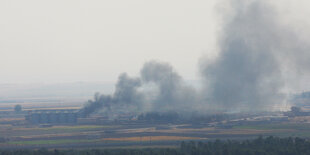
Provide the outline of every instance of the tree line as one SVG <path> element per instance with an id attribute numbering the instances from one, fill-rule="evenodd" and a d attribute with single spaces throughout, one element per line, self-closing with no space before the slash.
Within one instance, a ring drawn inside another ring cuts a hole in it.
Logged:
<path id="1" fill-rule="evenodd" d="M 297 155 L 310 155 L 310 143 L 307 139 L 297 138 L 282 138 L 274 137 L 270 136 L 265 138 L 261 137 L 256 138 L 256 139 L 240 141 L 234 140 L 228 140 L 224 141 L 218 140 L 206 142 L 181 142 L 180 147 L 174 148 L 156 148 L 134 149 L 103 149 L 67 150 L 49 150 L 45 149 L 31 150 L 0 150 L 0 155 L 63 155 Z"/>

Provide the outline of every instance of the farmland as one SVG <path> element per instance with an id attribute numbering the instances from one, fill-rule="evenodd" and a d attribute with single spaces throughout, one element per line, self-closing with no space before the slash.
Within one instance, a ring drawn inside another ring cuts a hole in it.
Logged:
<path id="1" fill-rule="evenodd" d="M 243 119 L 228 119 L 225 117 L 218 117 L 224 120 L 212 120 L 217 117 L 211 117 L 212 119 L 205 119 L 194 121 L 160 121 L 152 120 L 148 121 L 142 120 L 107 120 L 103 117 L 99 116 L 93 116 L 86 118 L 78 118 L 77 122 L 72 124 L 34 124 L 29 122 L 25 118 L 30 110 L 41 110 L 43 109 L 35 106 L 28 106 L 23 112 L 19 113 L 9 110 L 0 111 L 0 149 L 14 149 L 23 148 L 37 149 L 42 147 L 51 149 L 55 148 L 60 149 L 77 148 L 81 149 L 86 148 L 116 148 L 120 147 L 124 148 L 129 147 L 176 147 L 183 141 L 213 141 L 217 139 L 231 139 L 238 140 L 255 138 L 261 135 L 263 136 L 296 137 L 310 138 L 310 125 L 308 122 L 308 117 L 296 117 L 283 121 L 277 121 L 273 122 L 264 120 L 258 122 L 246 115 Z M 55 110 L 77 109 L 79 108 L 70 106 L 54 107 L 44 106 L 43 110 Z"/>
<path id="2" fill-rule="evenodd" d="M 177 145 L 182 141 L 206 141 L 218 139 L 242 139 L 255 138 L 261 135 L 273 135 L 283 137 L 295 136 L 310 137 L 310 127 L 308 124 L 292 123 L 283 123 L 263 125 L 241 126 L 236 126 L 230 129 L 225 129 L 205 126 L 203 127 L 192 124 L 137 124 L 133 123 L 129 125 L 116 124 L 104 125 L 79 125 L 57 126 L 48 127 L 30 126 L 23 126 L 1 125 L 0 128 L 0 133 L 6 133 L 0 136 L 7 139 L 7 141 L 0 143 L 0 148 L 38 148 L 42 147 L 53 148 L 64 148 L 97 147 L 123 147 L 135 145 L 136 146 L 155 146 L 166 145 L 173 146 Z"/>

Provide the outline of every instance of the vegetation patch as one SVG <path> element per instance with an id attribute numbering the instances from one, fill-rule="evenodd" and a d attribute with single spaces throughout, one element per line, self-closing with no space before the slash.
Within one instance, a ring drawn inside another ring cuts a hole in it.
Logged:
<path id="1" fill-rule="evenodd" d="M 235 141 L 231 140 L 223 141 L 218 140 L 206 142 L 182 142 L 179 147 L 161 148 L 147 148 L 136 146 L 133 148 L 125 148 L 103 149 L 68 149 L 56 150 L 58 149 L 51 150 L 45 149 L 25 150 L 0 150 L 0 154 L 16 154 L 31 155 L 35 154 L 52 155 L 67 154 L 74 155 L 72 154 L 89 155 L 95 154 L 114 155 L 136 154 L 141 155 L 189 155 L 193 154 L 202 155 L 243 155 L 295 155 L 310 155 L 310 143 L 308 140 L 299 138 L 288 138 L 268 137 L 266 138 L 260 137 L 255 139 L 249 140 L 239 141 Z"/>
<path id="2" fill-rule="evenodd" d="M 282 129 L 300 130 L 310 130 L 310 124 L 300 123 L 279 123 L 277 124 L 271 124 L 255 125 L 246 125 L 234 126 L 235 129 L 250 129 L 265 130 Z"/>

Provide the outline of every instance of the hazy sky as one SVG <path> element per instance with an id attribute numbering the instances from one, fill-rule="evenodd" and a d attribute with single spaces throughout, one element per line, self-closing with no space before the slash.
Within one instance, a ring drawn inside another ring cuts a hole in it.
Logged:
<path id="1" fill-rule="evenodd" d="M 90 81 L 115 81 L 120 72 L 126 72 L 136 76 L 144 62 L 154 59 L 169 62 L 187 79 L 195 79 L 198 74 L 198 59 L 209 51 L 214 51 L 215 37 L 214 0 L 199 0 L 195 1 L 177 0 L 168 1 L 160 0 L 155 1 L 135 0 L 116 0 L 112 1 L 92 0 L 55 0 L 51 1 L 43 0 L 0 0 L 0 69 L 1 83 L 54 82 Z"/>
<path id="2" fill-rule="evenodd" d="M 211 55 L 216 52 L 216 43 L 218 31 L 218 14 L 221 7 L 217 0 L 158 0 L 154 1 L 140 0 L 116 0 L 110 1 L 96 0 L 0 0 L 0 83 L 27 83 L 40 82 L 49 83 L 83 81 L 109 81 L 114 82 L 120 73 L 127 72 L 131 75 L 137 75 L 144 62 L 154 59 L 170 62 L 184 78 L 190 80 L 198 79 L 199 72 L 198 63 L 200 57 Z M 283 18 L 288 18 L 288 21 L 304 22 L 309 13 L 309 3 L 305 0 L 298 1 L 288 0 L 276 0 L 277 4 L 281 7 L 284 14 Z M 307 26 L 303 25 L 300 29 Z"/>

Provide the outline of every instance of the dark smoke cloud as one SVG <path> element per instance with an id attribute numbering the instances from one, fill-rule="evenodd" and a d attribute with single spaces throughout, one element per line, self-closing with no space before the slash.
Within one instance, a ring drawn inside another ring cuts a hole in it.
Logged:
<path id="1" fill-rule="evenodd" d="M 115 103 L 126 104 L 139 104 L 143 102 L 143 95 L 137 91 L 137 88 L 141 86 L 141 80 L 138 78 L 131 78 L 125 73 L 124 73 L 120 75 L 118 81 L 116 85 L 116 89 L 113 97 Z"/>
<path id="2" fill-rule="evenodd" d="M 219 45 L 220 49 L 217 59 L 211 64 L 202 66 L 202 74 L 209 83 L 208 88 L 210 101 L 214 104 L 216 108 L 227 110 L 265 110 L 275 104 L 283 102 L 283 96 L 281 90 L 283 83 L 281 73 L 281 67 L 278 62 L 277 57 L 281 51 L 278 46 L 281 41 L 280 32 L 281 28 L 278 24 L 275 12 L 262 1 L 253 1 L 249 4 L 243 1 L 232 1 L 232 13 L 236 15 L 231 19 L 225 19 L 229 22 L 224 25 Z"/>
<path id="3" fill-rule="evenodd" d="M 116 85 L 116 92 L 112 95 L 102 95 L 96 94 L 94 100 L 90 100 L 83 110 L 86 115 L 101 109 L 114 113 L 122 109 L 128 112 L 139 113 L 148 111 L 189 113 L 193 112 L 208 113 L 218 111 L 266 111 L 274 110 L 286 104 L 286 94 L 285 89 L 292 88 L 292 83 L 294 83 L 300 72 L 309 72 L 310 48 L 307 40 L 302 40 L 292 28 L 282 23 L 275 9 L 269 4 L 267 0 L 252 0 L 248 1 L 240 0 L 231 0 L 228 11 L 223 19 L 222 28 L 218 43 L 219 47 L 218 56 L 214 59 L 202 59 L 200 66 L 203 79 L 203 90 L 198 90 L 188 86 L 170 64 L 154 61 L 146 62 L 140 72 L 140 77 L 132 78 L 125 73 L 121 74 Z"/>
<path id="4" fill-rule="evenodd" d="M 86 116 L 101 109 L 105 109 L 105 112 L 112 113 L 117 113 L 123 110 L 127 112 L 135 113 L 139 113 L 147 111 L 169 112 L 172 111 L 186 111 L 186 108 L 193 106 L 195 101 L 197 98 L 195 92 L 195 90 L 186 85 L 182 79 L 174 70 L 170 64 L 154 61 L 146 62 L 141 70 L 141 77 L 131 78 L 125 73 L 121 74 L 118 79 L 116 86 L 115 93 L 112 95 L 99 95 L 98 93 L 94 96 L 94 100 L 88 101 L 82 112 Z M 151 86 L 152 91 L 148 92 L 143 91 L 143 87 L 147 87 Z"/>
<path id="5" fill-rule="evenodd" d="M 144 83 L 153 83 L 159 88 L 158 93 L 156 97 L 152 102 L 152 111 L 185 111 L 189 108 L 194 107 L 198 96 L 196 94 L 195 90 L 187 85 L 186 85 L 181 76 L 176 73 L 170 64 L 166 63 L 161 63 L 154 61 L 150 61 L 152 62 L 145 63 L 141 71 L 141 77 Z"/>
<path id="6" fill-rule="evenodd" d="M 219 52 L 217 58 L 209 62 L 203 59 L 201 67 L 203 77 L 208 84 L 205 89 L 209 92 L 207 96 L 213 107 L 224 110 L 243 111 L 272 110 L 286 106 L 287 90 L 294 91 L 297 81 L 303 79 L 302 74 L 309 74 L 309 65 L 310 53 L 309 40 L 300 37 L 300 31 L 294 29 L 296 23 L 284 24 L 281 15 L 267 0 L 251 0 L 247 1 L 239 0 L 230 0 L 230 5 L 231 9 L 225 14 L 230 16 L 225 16 L 219 42 Z M 303 33 L 307 33 L 304 29 Z"/>
<path id="7" fill-rule="evenodd" d="M 140 108 L 144 102 L 143 95 L 137 91 L 137 87 L 141 86 L 141 82 L 139 78 L 130 78 L 126 73 L 122 73 L 119 77 L 116 86 L 115 93 L 112 95 L 101 95 L 98 93 L 95 94 L 93 100 L 89 100 L 87 104 L 84 107 L 81 112 L 84 116 L 88 116 L 90 114 L 101 110 L 104 109 L 107 114 L 111 116 L 112 112 L 116 112 L 120 110 L 124 110 L 124 108 L 127 108 L 127 110 L 134 108 Z"/>
<path id="8" fill-rule="evenodd" d="M 92 113 L 99 111 L 101 108 L 105 108 L 109 110 L 111 109 L 110 103 L 112 102 L 112 97 L 109 95 L 101 95 L 98 93 L 96 93 L 93 100 L 89 100 L 85 105 L 83 109 L 81 110 L 81 114 L 85 117 L 91 114 Z"/>

